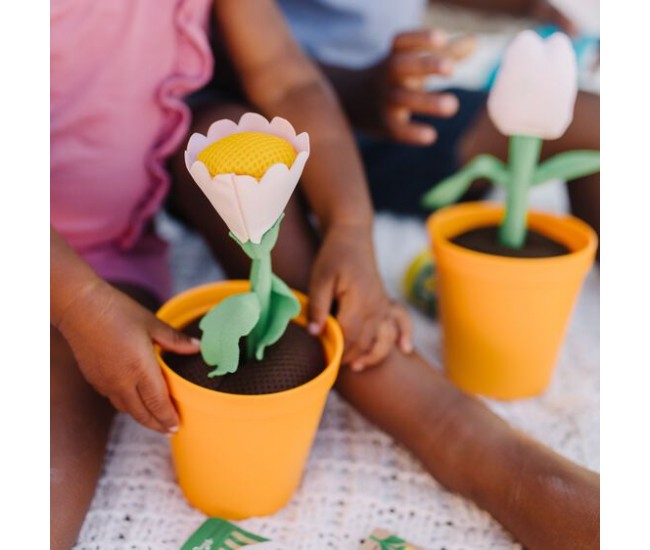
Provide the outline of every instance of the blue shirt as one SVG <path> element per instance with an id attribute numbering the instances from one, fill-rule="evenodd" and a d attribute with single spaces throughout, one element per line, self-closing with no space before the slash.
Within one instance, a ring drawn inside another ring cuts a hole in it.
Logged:
<path id="1" fill-rule="evenodd" d="M 427 0 L 277 0 L 297 40 L 310 55 L 323 63 L 346 68 L 364 68 L 378 62 L 389 52 L 394 36 L 400 32 L 417 29 L 422 27 Z"/>

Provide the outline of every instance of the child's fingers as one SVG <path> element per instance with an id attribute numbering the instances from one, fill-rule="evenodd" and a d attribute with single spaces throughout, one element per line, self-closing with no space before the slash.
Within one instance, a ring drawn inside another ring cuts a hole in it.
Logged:
<path id="1" fill-rule="evenodd" d="M 438 29 L 421 29 L 419 30 L 403 32 L 396 35 L 393 41 L 393 51 L 408 51 L 425 49 L 434 50 L 443 47 L 448 42 L 448 37 L 445 31 Z"/>
<path id="2" fill-rule="evenodd" d="M 416 77 L 425 77 L 433 75 L 449 76 L 453 73 L 454 67 L 454 63 L 452 59 L 439 55 L 427 52 L 407 52 L 395 54 L 391 57 L 388 64 L 388 76 L 390 80 L 399 82 Z"/>
<path id="3" fill-rule="evenodd" d="M 442 49 L 442 54 L 444 57 L 448 57 L 456 61 L 459 61 L 465 58 L 472 53 L 473 53 L 476 48 L 476 38 L 472 35 L 462 35 L 449 40 Z"/>
<path id="4" fill-rule="evenodd" d="M 381 324 L 377 332 L 377 337 L 370 349 L 351 363 L 350 367 L 353 371 L 358 372 L 365 370 L 365 369 L 378 363 L 387 356 L 394 345 L 398 335 L 398 331 L 396 323 L 390 319 L 386 319 Z"/>
<path id="5" fill-rule="evenodd" d="M 359 357 L 363 356 L 370 349 L 371 349 L 378 330 L 377 319 L 371 318 L 367 318 L 362 321 L 358 337 L 355 339 L 350 341 L 348 346 L 346 348 L 342 362 L 345 364 L 355 365 L 357 362 Z"/>
<path id="6" fill-rule="evenodd" d="M 344 352 L 342 358 L 342 364 L 347 364 L 362 353 L 359 344 L 359 340 L 361 332 L 360 320 L 357 318 L 350 319 L 345 317 L 337 316 L 340 325 L 344 336 Z"/>
<path id="7" fill-rule="evenodd" d="M 351 357 L 355 357 L 361 353 L 357 348 L 357 343 L 361 335 L 363 320 L 360 313 L 361 309 L 357 301 L 351 295 L 340 301 L 337 316 L 337 320 L 341 327 L 344 337 L 345 346 L 342 361 L 345 365 Z"/>
<path id="8" fill-rule="evenodd" d="M 125 405 L 123 401 L 119 396 L 120 395 L 111 395 L 113 396 L 109 396 L 109 399 L 114 408 L 119 412 L 124 413 L 128 413 L 127 407 Z"/>
<path id="9" fill-rule="evenodd" d="M 200 341 L 176 330 L 158 319 L 155 319 L 150 331 L 151 338 L 165 350 L 181 354 L 192 354 L 200 352 Z"/>
<path id="10" fill-rule="evenodd" d="M 446 32 L 439 29 L 429 29 L 402 33 L 395 37 L 392 50 L 396 53 L 421 52 L 429 52 L 438 54 L 444 57 L 449 57 L 455 60 L 461 60 L 474 51 L 476 47 L 476 39 L 474 35 L 468 34 L 461 35 L 450 38 Z"/>
<path id="11" fill-rule="evenodd" d="M 425 123 L 416 122 L 410 121 L 410 113 L 407 108 L 388 108 L 385 114 L 385 125 L 391 138 L 399 142 L 415 145 L 425 146 L 433 144 L 437 138 L 437 132 L 433 127 Z"/>
<path id="12" fill-rule="evenodd" d="M 331 275 L 322 274 L 314 270 L 310 281 L 309 290 L 308 313 L 309 318 L 308 331 L 315 336 L 321 333 L 331 309 L 334 298 L 334 291 L 335 277 Z"/>
<path id="13" fill-rule="evenodd" d="M 399 87 L 393 87 L 389 92 L 388 97 L 388 101 L 397 107 L 404 108 L 413 113 L 433 116 L 447 118 L 456 114 L 459 108 L 459 101 L 455 95 L 447 93 L 429 93 L 422 91 L 411 90 Z"/>
<path id="14" fill-rule="evenodd" d="M 125 410 L 139 423 L 146 427 L 164 434 L 168 433 L 168 431 L 151 413 L 145 406 L 135 386 L 134 386 L 125 392 L 123 392 L 121 397 Z"/>
<path id="15" fill-rule="evenodd" d="M 144 405 L 149 412 L 164 429 L 168 433 L 173 433 L 177 431 L 180 424 L 180 420 L 170 398 L 167 387 L 162 376 L 158 371 L 155 375 L 145 377 L 138 382 L 136 389 Z"/>
<path id="16" fill-rule="evenodd" d="M 413 335 L 413 330 L 412 321 L 406 309 L 400 304 L 395 301 L 391 307 L 391 311 L 398 334 L 397 340 L 399 348 L 404 354 L 410 354 L 413 350 L 413 343 L 412 339 Z"/>

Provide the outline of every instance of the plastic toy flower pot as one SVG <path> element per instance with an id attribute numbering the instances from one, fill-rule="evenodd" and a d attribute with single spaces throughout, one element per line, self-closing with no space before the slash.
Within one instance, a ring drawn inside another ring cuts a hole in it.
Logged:
<path id="1" fill-rule="evenodd" d="M 597 239 L 594 230 L 575 217 L 529 212 L 528 227 L 566 246 L 571 252 L 565 255 L 546 258 L 510 258 L 472 251 L 449 241 L 456 236 L 474 228 L 498 225 L 505 214 L 503 208 L 482 203 L 463 203 L 443 208 L 430 216 L 427 225 L 437 263 L 440 318 L 444 367 L 449 378 L 463 390 L 499 399 L 513 399 L 534 396 L 544 391 L 550 382 L 573 308 L 585 277 L 594 261 Z"/>
<path id="2" fill-rule="evenodd" d="M 321 337 L 326 366 L 320 374 L 301 386 L 277 393 L 258 395 L 239 395 L 220 392 L 198 386 L 178 375 L 167 366 L 157 349 L 157 357 L 166 378 L 173 399 L 181 417 L 181 427 L 171 440 L 173 458 L 179 485 L 189 502 L 207 515 L 233 519 L 270 514 L 281 508 L 288 502 L 299 485 L 304 468 L 324 407 L 328 393 L 336 379 L 343 348 L 342 333 L 336 321 L 330 316 Z M 226 281 L 193 288 L 171 299 L 157 313 L 158 317 L 178 329 L 202 316 L 217 303 L 231 295 L 248 291 L 248 281 Z M 302 313 L 293 321 L 306 325 L 306 296 L 295 292 L 302 306 Z"/>

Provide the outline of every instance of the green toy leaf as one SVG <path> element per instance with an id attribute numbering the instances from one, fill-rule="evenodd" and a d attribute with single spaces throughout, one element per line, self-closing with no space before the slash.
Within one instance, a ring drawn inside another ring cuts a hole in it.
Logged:
<path id="1" fill-rule="evenodd" d="M 537 168 L 534 174 L 533 181 L 533 185 L 538 185 L 555 178 L 566 180 L 570 180 L 595 173 L 600 170 L 600 151 L 582 150 L 560 153 L 541 163 Z"/>
<path id="2" fill-rule="evenodd" d="M 509 175 L 507 166 L 502 161 L 491 155 L 481 155 L 476 157 L 457 172 L 441 181 L 432 189 L 423 196 L 421 203 L 424 208 L 436 209 L 452 203 L 459 199 L 468 189 L 473 181 L 480 178 L 486 178 L 499 185 L 507 185 Z"/>
<path id="3" fill-rule="evenodd" d="M 209 373 L 209 377 L 219 376 L 236 371 L 238 367 L 240 354 L 239 345 L 240 338 L 249 334 L 258 322 L 260 315 L 260 305 L 257 297 L 253 292 L 231 295 L 211 309 L 201 320 L 199 326 L 202 331 L 201 346 L 201 353 L 204 360 L 209 366 L 217 366 L 217 368 Z"/>
<path id="4" fill-rule="evenodd" d="M 263 359 L 265 348 L 273 344 L 279 340 L 286 330 L 289 323 L 301 310 L 300 303 L 291 290 L 279 277 L 272 275 L 271 298 L 269 309 L 268 324 L 263 334 L 256 343 L 255 356 L 257 360 Z"/>

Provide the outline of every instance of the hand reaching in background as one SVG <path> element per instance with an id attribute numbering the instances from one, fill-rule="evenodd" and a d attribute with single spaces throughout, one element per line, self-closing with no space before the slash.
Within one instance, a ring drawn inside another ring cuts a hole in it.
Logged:
<path id="1" fill-rule="evenodd" d="M 380 101 L 380 119 L 385 133 L 391 138 L 400 142 L 423 146 L 432 144 L 437 138 L 436 131 L 431 125 L 411 120 L 413 115 L 428 115 L 438 117 L 451 117 L 457 112 L 459 105 L 457 98 L 452 94 L 426 91 L 426 78 L 433 75 L 450 76 L 454 71 L 456 63 L 474 51 L 475 43 L 474 37 L 466 36 L 450 39 L 444 31 L 425 29 L 405 32 L 397 35 L 394 39 L 390 53 L 375 69 Z"/>

